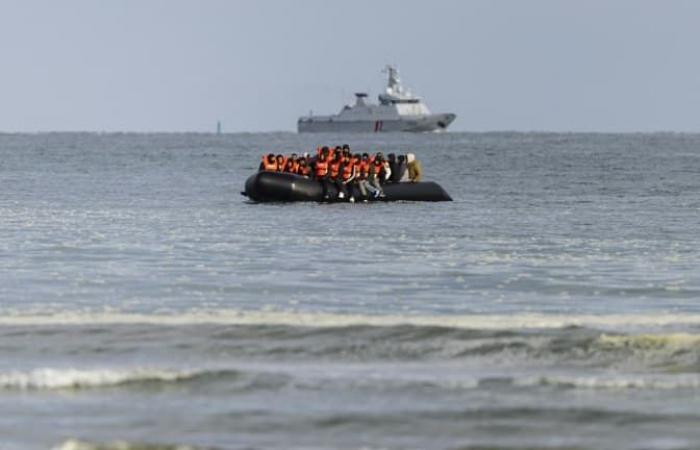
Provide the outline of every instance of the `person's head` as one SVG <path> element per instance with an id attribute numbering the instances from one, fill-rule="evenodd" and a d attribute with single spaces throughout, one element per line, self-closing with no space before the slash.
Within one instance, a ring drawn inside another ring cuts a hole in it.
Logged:
<path id="1" fill-rule="evenodd" d="M 275 162 L 275 155 L 273 153 L 269 153 L 267 156 L 267 161 L 271 163 Z"/>
<path id="2" fill-rule="evenodd" d="M 290 158 L 292 161 L 296 161 L 298 159 L 298 155 L 296 153 L 292 153 L 290 157 Z"/>
<path id="3" fill-rule="evenodd" d="M 407 156 L 407 162 L 410 163 L 415 161 L 415 155 L 412 153 L 408 153 Z"/>
<path id="4" fill-rule="evenodd" d="M 400 163 L 404 163 L 405 159 L 405 156 L 403 155 L 398 155 L 397 160 Z"/>
<path id="5" fill-rule="evenodd" d="M 361 155 L 361 159 L 364 161 L 368 161 L 369 159 L 369 155 L 368 153 L 364 153 Z"/>
<path id="6" fill-rule="evenodd" d="M 283 162 L 284 160 L 284 156 L 281 154 L 279 154 L 276 156 L 277 162 Z"/>
<path id="7" fill-rule="evenodd" d="M 391 162 L 395 162 L 396 158 L 394 153 L 389 153 L 387 156 L 388 161 Z"/>
<path id="8" fill-rule="evenodd" d="M 375 160 L 382 162 L 384 160 L 384 156 L 383 156 L 382 152 L 377 152 L 375 158 Z"/>
<path id="9" fill-rule="evenodd" d="M 324 145 L 321 149 L 321 154 L 326 154 L 326 155 L 328 154 L 330 150 L 329 151 L 329 147 L 325 146 Z"/>
<path id="10" fill-rule="evenodd" d="M 342 161 L 343 158 L 341 152 L 335 152 L 334 155 L 334 161 Z"/>
<path id="11" fill-rule="evenodd" d="M 350 146 L 348 144 L 344 144 L 342 147 L 343 150 L 347 150 L 349 153 L 350 149 Z"/>
<path id="12" fill-rule="evenodd" d="M 307 165 L 307 161 L 305 157 L 302 157 L 298 159 L 298 162 L 301 167 L 305 167 Z"/>

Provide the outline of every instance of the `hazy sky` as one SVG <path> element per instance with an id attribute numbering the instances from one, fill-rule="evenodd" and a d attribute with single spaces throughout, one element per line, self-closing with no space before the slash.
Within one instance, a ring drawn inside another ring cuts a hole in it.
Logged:
<path id="1" fill-rule="evenodd" d="M 361 89 L 375 97 L 386 82 L 379 70 L 388 62 L 398 65 L 405 85 L 425 98 L 432 111 L 458 114 L 453 130 L 700 131 L 700 0 L 483 0 L 475 1 L 311 0 L 227 1 L 129 0 L 0 0 L 0 131 L 80 130 L 213 131 L 219 118 L 227 132 L 295 129 L 297 117 L 310 111 L 334 114 Z"/>

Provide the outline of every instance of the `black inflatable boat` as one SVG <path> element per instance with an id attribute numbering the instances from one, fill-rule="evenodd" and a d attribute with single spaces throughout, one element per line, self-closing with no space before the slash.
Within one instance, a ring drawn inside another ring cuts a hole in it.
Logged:
<path id="1" fill-rule="evenodd" d="M 245 184 L 245 190 L 242 194 L 257 202 L 280 202 L 311 201 L 324 202 L 322 184 L 318 181 L 290 173 L 268 172 L 261 171 L 249 177 Z M 394 183 L 382 185 L 385 197 L 377 199 L 383 201 L 453 201 L 447 193 L 441 186 L 434 182 L 419 182 L 417 183 Z M 328 194 L 331 199 L 335 199 L 337 195 L 337 188 L 331 183 Z"/>

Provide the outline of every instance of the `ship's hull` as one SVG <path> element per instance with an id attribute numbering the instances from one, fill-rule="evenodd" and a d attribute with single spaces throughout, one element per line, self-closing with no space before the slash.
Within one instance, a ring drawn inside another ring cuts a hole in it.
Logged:
<path id="1" fill-rule="evenodd" d="M 322 184 L 316 180 L 286 173 L 268 172 L 259 172 L 250 176 L 246 181 L 244 195 L 257 202 L 300 202 L 309 201 L 314 202 L 337 201 L 338 190 L 332 182 L 327 193 L 331 200 L 324 199 Z M 445 190 L 435 182 L 429 182 L 407 183 L 387 184 L 383 186 L 385 196 L 377 200 L 384 201 L 422 201 L 435 202 L 452 200 Z"/>
<path id="2" fill-rule="evenodd" d="M 427 132 L 444 131 L 455 119 L 455 114 L 433 114 L 425 116 L 395 118 L 384 120 L 346 120 L 340 119 L 336 116 L 312 116 L 299 119 L 298 124 L 298 133 L 322 132 L 335 133 L 354 132 L 365 133 L 388 132 Z"/>

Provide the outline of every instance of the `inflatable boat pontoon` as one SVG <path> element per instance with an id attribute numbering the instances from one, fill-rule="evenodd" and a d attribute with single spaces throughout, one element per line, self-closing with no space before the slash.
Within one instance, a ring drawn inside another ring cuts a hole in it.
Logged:
<path id="1" fill-rule="evenodd" d="M 284 202 L 307 201 L 324 202 L 322 184 L 317 180 L 287 173 L 261 171 L 249 177 L 245 184 L 245 190 L 242 194 L 257 202 Z M 386 184 L 382 186 L 385 196 L 379 201 L 427 201 L 431 202 L 446 201 L 453 201 L 447 193 L 441 186 L 434 182 L 405 182 Z M 336 187 L 331 183 L 328 194 L 331 199 L 336 199 L 338 191 Z"/>

